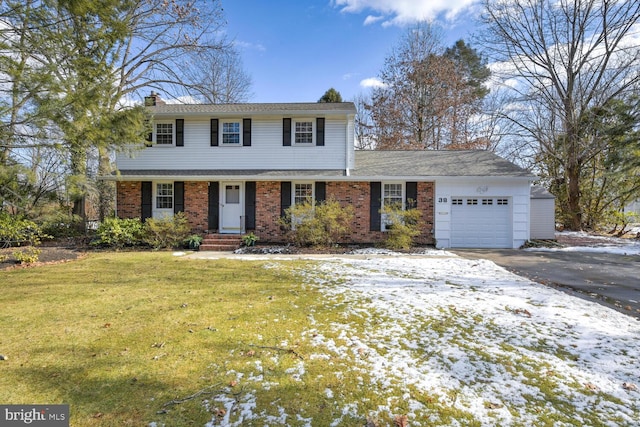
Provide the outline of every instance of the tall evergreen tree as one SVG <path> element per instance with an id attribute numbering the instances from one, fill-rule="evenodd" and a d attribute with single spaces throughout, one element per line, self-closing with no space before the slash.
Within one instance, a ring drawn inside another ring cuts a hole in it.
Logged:
<path id="1" fill-rule="evenodd" d="M 341 94 L 336 90 L 332 87 L 332 88 L 328 89 L 324 94 L 318 101 L 320 103 L 338 103 L 343 102 Z"/>

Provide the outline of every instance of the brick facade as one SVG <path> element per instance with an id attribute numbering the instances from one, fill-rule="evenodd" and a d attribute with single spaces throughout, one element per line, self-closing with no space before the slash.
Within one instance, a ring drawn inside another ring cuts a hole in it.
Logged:
<path id="1" fill-rule="evenodd" d="M 117 182 L 116 188 L 117 198 L 117 210 L 116 215 L 120 218 L 140 218 L 142 214 L 141 182 L 137 181 L 138 182 Z"/>
<path id="2" fill-rule="evenodd" d="M 184 187 L 184 199 L 185 213 L 191 227 L 194 232 L 200 233 L 208 229 L 208 182 L 185 182 Z"/>
<path id="3" fill-rule="evenodd" d="M 326 197 L 335 199 L 343 206 L 352 206 L 355 212 L 352 233 L 341 243 L 374 243 L 384 239 L 384 231 L 370 231 L 370 182 L 326 182 Z M 256 185 L 256 225 L 255 234 L 259 237 L 261 242 L 274 243 L 285 241 L 284 231 L 278 223 L 281 211 L 280 182 L 274 181 L 259 182 Z M 194 232 L 202 232 L 208 228 L 208 182 L 185 182 L 185 213 Z M 423 232 L 416 241 L 422 244 L 432 244 L 434 225 L 434 182 L 419 182 L 417 204 L 422 216 Z M 117 215 L 122 218 L 133 218 L 141 216 L 141 182 L 117 182 L 118 204 Z"/>
<path id="4" fill-rule="evenodd" d="M 278 223 L 280 216 L 281 209 L 280 188 L 280 182 L 256 182 L 256 227 L 255 234 L 260 237 L 261 241 L 266 242 L 283 242 L 283 231 Z"/>

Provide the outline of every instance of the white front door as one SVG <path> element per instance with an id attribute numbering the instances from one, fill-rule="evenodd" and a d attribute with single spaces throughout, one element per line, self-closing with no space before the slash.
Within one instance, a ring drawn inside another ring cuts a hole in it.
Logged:
<path id="1" fill-rule="evenodd" d="M 242 184 L 237 182 L 232 182 L 228 183 L 222 183 L 221 193 L 221 224 L 220 233 L 241 234 L 243 226 L 242 207 Z"/>

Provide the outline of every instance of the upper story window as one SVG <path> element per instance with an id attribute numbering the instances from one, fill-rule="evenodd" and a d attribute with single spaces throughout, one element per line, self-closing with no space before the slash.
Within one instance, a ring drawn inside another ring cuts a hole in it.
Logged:
<path id="1" fill-rule="evenodd" d="M 240 145 L 241 141 L 241 126 L 239 121 L 233 121 L 229 122 L 222 122 L 222 143 L 225 144 Z"/>
<path id="2" fill-rule="evenodd" d="M 156 127 L 155 142 L 158 145 L 173 145 L 173 123 L 156 123 Z"/>
<path id="3" fill-rule="evenodd" d="M 173 183 L 157 183 L 156 190 L 156 209 L 173 209 Z"/>
<path id="4" fill-rule="evenodd" d="M 234 147 L 242 146 L 247 147 L 251 146 L 252 126 L 252 119 L 248 118 L 239 119 L 235 118 L 226 119 L 212 118 L 210 121 L 210 146 L 215 147 L 221 146 Z"/>
<path id="5" fill-rule="evenodd" d="M 296 121 L 294 131 L 294 140 L 296 144 L 313 144 L 314 141 L 313 136 L 314 135 L 313 128 L 313 121 Z"/>
<path id="6" fill-rule="evenodd" d="M 285 117 L 282 121 L 282 146 L 325 146 L 325 118 L 321 117 L 317 118 L 289 118 Z"/>

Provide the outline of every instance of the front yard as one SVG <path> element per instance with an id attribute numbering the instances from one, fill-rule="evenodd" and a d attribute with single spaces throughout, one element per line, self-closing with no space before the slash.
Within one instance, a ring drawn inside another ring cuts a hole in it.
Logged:
<path id="1" fill-rule="evenodd" d="M 441 425 L 633 425 L 640 416 L 640 324 L 636 319 L 521 279 L 485 261 L 471 261 L 451 256 L 345 256 L 313 261 L 260 259 L 196 260 L 165 253 L 124 253 L 93 254 L 69 263 L 0 272 L 0 355 L 0 403 L 69 403 L 72 426 L 291 425 L 334 426 Z"/>

